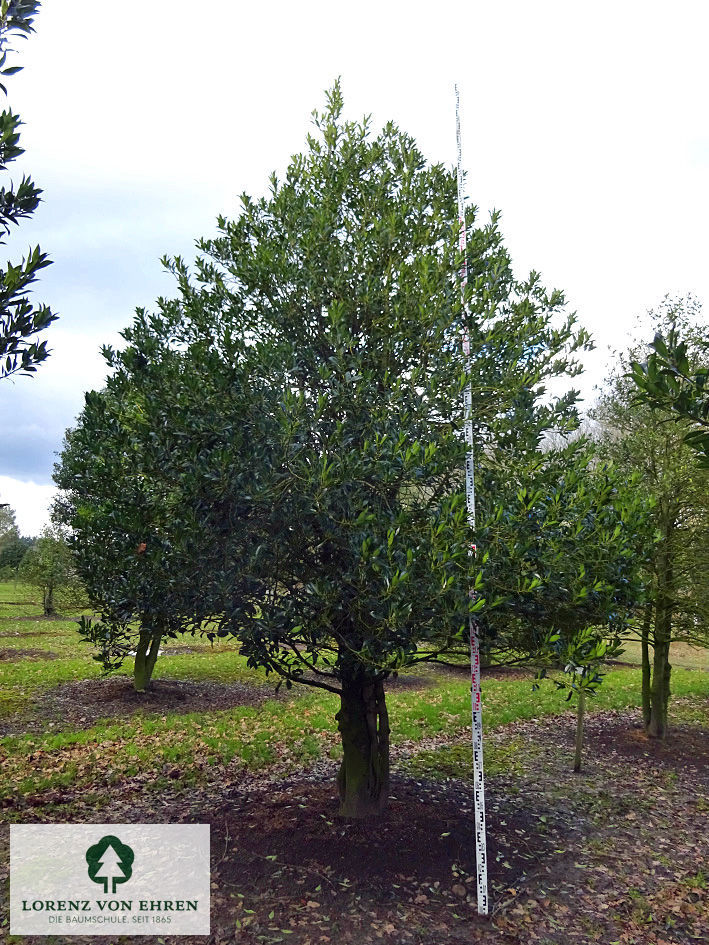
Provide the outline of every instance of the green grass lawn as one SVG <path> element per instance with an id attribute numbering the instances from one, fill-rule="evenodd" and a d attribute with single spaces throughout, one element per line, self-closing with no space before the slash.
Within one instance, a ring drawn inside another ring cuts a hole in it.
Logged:
<path id="1" fill-rule="evenodd" d="M 7 617 L 12 618 L 32 614 L 42 615 L 42 607 L 41 596 L 38 590 L 18 582 L 0 582 L 0 618 Z"/>
<path id="2" fill-rule="evenodd" d="M 200 783 L 219 772 L 277 765 L 284 773 L 319 757 L 337 757 L 340 748 L 334 718 L 339 703 L 335 695 L 301 686 L 284 699 L 269 699 L 260 705 L 194 713 L 138 713 L 123 719 L 100 719 L 100 705 L 96 705 L 96 722 L 80 730 L 44 731 L 6 736 L 0 740 L 0 799 L 35 793 L 46 789 L 71 786 L 105 790 L 122 779 L 139 775 L 158 789 L 178 771 L 180 783 Z M 34 697 L 64 682 L 101 676 L 101 667 L 92 658 L 92 650 L 78 638 L 75 621 L 0 620 L 0 651 L 31 650 L 36 653 L 17 660 L 0 659 L 0 714 L 31 712 Z M 463 735 L 470 727 L 470 694 L 468 677 L 436 673 L 425 688 L 394 688 L 388 695 L 393 744 L 420 743 L 431 737 Z M 159 658 L 154 677 L 264 686 L 265 675 L 250 669 L 232 645 L 188 653 L 189 648 L 209 647 L 207 639 L 190 636 L 165 644 L 179 651 Z M 489 733 L 519 720 L 556 716 L 574 711 L 549 682 L 533 693 L 530 678 L 485 678 L 484 683 L 484 726 Z M 674 659 L 672 717 L 705 725 L 709 723 L 709 674 L 703 668 L 681 668 Z M 590 701 L 589 712 L 640 705 L 640 675 L 638 669 L 625 666 L 611 669 L 597 695 Z M 0 600 L 24 599 L 12 585 L 3 585 Z M 421 759 L 424 770 L 436 765 L 436 756 Z M 456 763 L 440 754 L 440 764 Z M 51 652 L 53 659 L 40 658 L 43 652 Z"/>
<path id="3" fill-rule="evenodd" d="M 673 666 L 689 669 L 697 669 L 709 671 L 709 648 L 697 647 L 681 642 L 676 642 L 671 645 L 670 660 Z M 641 665 L 641 645 L 639 641 L 629 641 L 624 646 L 624 653 L 619 657 L 620 661 Z"/>

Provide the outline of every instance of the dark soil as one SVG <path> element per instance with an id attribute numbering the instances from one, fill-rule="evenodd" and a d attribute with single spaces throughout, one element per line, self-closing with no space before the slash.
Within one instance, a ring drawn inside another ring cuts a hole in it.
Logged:
<path id="1" fill-rule="evenodd" d="M 383 943 L 387 945 L 612 945 L 685 945 L 707 941 L 709 902 L 706 879 L 708 851 L 706 813 L 709 809 L 709 731 L 680 727 L 664 745 L 648 741 L 635 727 L 636 712 L 604 712 L 589 718 L 585 771 L 575 776 L 570 770 L 574 731 L 574 716 L 517 724 L 487 737 L 494 741 L 534 742 L 534 752 L 524 756 L 524 773 L 490 778 L 487 787 L 487 820 L 491 915 L 486 919 L 476 915 L 473 798 L 470 781 L 458 779 L 435 781 L 394 774 L 388 812 L 378 820 L 351 823 L 338 820 L 334 785 L 335 763 L 326 761 L 284 781 L 275 773 L 260 775 L 217 776 L 206 788 L 153 792 L 143 778 L 128 779 L 112 789 L 110 801 L 113 822 L 195 822 L 211 824 L 212 868 L 212 934 L 207 938 L 165 937 L 166 945 L 215 945 L 287 942 L 296 945 Z M 13 813 L 14 820 L 104 822 L 107 799 L 91 799 L 68 788 L 25 799 Z M 83 945 L 95 939 L 72 937 L 73 945 Z"/>
<path id="2" fill-rule="evenodd" d="M 533 677 L 535 672 L 533 668 L 513 666 L 490 666 L 481 668 L 481 678 L 508 679 L 529 679 Z"/>
<path id="3" fill-rule="evenodd" d="M 42 659 L 49 660 L 61 658 L 61 655 L 53 652 L 40 649 L 26 648 L 4 648 L 0 650 L 0 660 L 15 661 L 26 658 L 33 659 Z"/>
<path id="4" fill-rule="evenodd" d="M 216 646 L 213 647 L 207 643 L 206 645 L 194 645 L 187 647 L 166 646 L 161 648 L 161 654 L 170 655 L 179 655 L 193 653 L 218 653 L 231 651 L 235 651 L 236 647 Z"/>
<path id="5" fill-rule="evenodd" d="M 211 681 L 202 682 L 168 679 L 160 679 L 153 682 L 147 692 L 138 694 L 133 687 L 132 680 L 126 677 L 110 677 L 95 679 L 86 679 L 61 685 L 43 694 L 38 701 L 45 718 L 49 710 L 72 726 L 89 712 L 92 725 L 99 718 L 125 717 L 137 712 L 160 713 L 183 713 L 220 710 L 245 705 L 255 705 L 275 696 L 273 687 L 259 687 L 234 683 L 225 684 Z"/>
<path id="6" fill-rule="evenodd" d="M 707 780 L 709 773 L 709 735 L 701 730 L 684 727 L 672 729 L 666 739 L 649 738 L 638 721 L 633 727 L 622 730 L 596 731 L 594 742 L 596 749 L 603 752 L 608 757 L 643 765 L 658 765 L 673 770 L 678 770 L 689 776 L 702 780 Z"/>
<path id="7" fill-rule="evenodd" d="M 428 688 L 435 685 L 435 679 L 429 676 L 423 676 L 407 674 L 403 675 L 391 676 L 385 681 L 384 686 L 386 690 L 397 689 L 419 689 Z"/>
<path id="8" fill-rule="evenodd" d="M 136 693 L 130 677 L 120 676 L 81 680 L 62 684 L 44 692 L 35 699 L 32 710 L 0 721 L 0 735 L 45 731 L 49 722 L 54 730 L 88 728 L 102 719 L 118 718 L 123 719 L 137 713 L 151 714 L 184 713 L 225 710 L 237 706 L 260 704 L 268 699 L 279 698 L 272 686 L 255 686 L 236 683 L 225 684 L 212 681 L 201 682 L 167 679 L 158 679 L 146 693 Z"/>

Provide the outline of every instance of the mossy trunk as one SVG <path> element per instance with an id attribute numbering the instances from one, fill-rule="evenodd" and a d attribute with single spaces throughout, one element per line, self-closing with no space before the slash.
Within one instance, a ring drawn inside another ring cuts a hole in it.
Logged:
<path id="1" fill-rule="evenodd" d="M 654 646 L 652 672 L 652 679 L 650 691 L 650 717 L 646 728 L 648 736 L 658 738 L 664 738 L 667 733 L 668 708 L 670 693 L 670 687 L 671 665 L 669 661 L 669 640 L 664 639 L 656 640 Z"/>
<path id="2" fill-rule="evenodd" d="M 580 772 L 582 767 L 582 754 L 584 726 L 585 706 L 586 692 L 580 689 L 578 697 L 577 712 L 577 720 L 574 763 L 573 770 L 576 773 Z"/>
<path id="3" fill-rule="evenodd" d="M 134 664 L 134 687 L 137 692 L 145 692 L 149 688 L 162 637 L 162 631 L 149 628 L 142 628 L 140 634 Z"/>
<path id="4" fill-rule="evenodd" d="M 343 746 L 343 757 L 338 776 L 338 785 L 340 801 L 339 816 L 356 818 L 379 815 L 387 805 L 389 789 L 389 724 L 382 681 L 359 680 L 355 681 L 342 681 L 341 706 L 336 716 Z"/>
<path id="5" fill-rule="evenodd" d="M 45 616 L 54 616 L 56 612 L 54 602 L 54 585 L 49 585 L 44 588 L 43 597 L 43 610 Z"/>
<path id="6" fill-rule="evenodd" d="M 647 735 L 656 738 L 665 738 L 667 731 L 668 703 L 669 705 L 671 666 L 669 660 L 673 612 L 673 589 L 674 573 L 669 548 L 672 529 L 668 526 L 663 536 L 664 544 L 658 560 L 657 581 L 658 579 L 653 634 L 653 650 L 652 677 L 650 687 L 650 716 L 646 727 Z"/>
<path id="7" fill-rule="evenodd" d="M 651 715 L 651 698 L 650 694 L 651 682 L 651 667 L 649 655 L 649 637 L 652 618 L 652 605 L 648 604 L 646 608 L 641 631 L 641 655 L 642 677 L 642 703 L 643 723 L 646 731 L 650 723 Z"/>

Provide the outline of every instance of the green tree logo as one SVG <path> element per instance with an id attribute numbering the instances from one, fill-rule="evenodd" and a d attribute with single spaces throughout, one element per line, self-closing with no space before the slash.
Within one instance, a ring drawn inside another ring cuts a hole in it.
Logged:
<path id="1" fill-rule="evenodd" d="M 134 859 L 134 853 L 131 847 L 121 842 L 116 836 L 108 835 L 86 850 L 86 859 L 88 866 L 88 875 L 92 881 L 103 884 L 105 894 L 116 892 L 116 885 L 127 882 L 132 877 L 132 866 Z"/>

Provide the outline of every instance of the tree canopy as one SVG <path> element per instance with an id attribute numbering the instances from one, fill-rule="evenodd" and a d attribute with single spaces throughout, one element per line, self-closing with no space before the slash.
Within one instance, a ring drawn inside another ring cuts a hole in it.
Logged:
<path id="1" fill-rule="evenodd" d="M 356 816 L 380 811 L 388 797 L 388 722 L 384 686 L 387 678 L 406 666 L 437 660 L 462 646 L 471 609 L 490 638 L 508 633 L 512 611 L 528 598 L 527 632 L 545 605 L 537 589 L 550 583 L 545 619 L 581 623 L 607 615 L 623 573 L 626 535 L 616 542 L 620 512 L 612 497 L 618 487 L 609 471 L 592 475 L 576 448 L 575 474 L 561 474 L 561 464 L 539 450 L 549 431 L 568 432 L 578 424 L 573 378 L 580 370 L 577 354 L 591 344 L 558 291 L 546 292 L 536 272 L 521 282 L 513 275 L 496 216 L 479 226 L 475 207 L 468 207 L 468 285 L 465 309 L 460 298 L 455 174 L 427 162 L 412 139 L 390 122 L 376 135 L 368 123 L 343 120 L 340 87 L 333 87 L 304 152 L 293 158 L 282 181 L 273 174 L 266 197 L 244 197 L 236 219 L 219 218 L 216 238 L 202 240 L 192 270 L 180 258 L 164 261 L 178 279 L 178 297 L 158 300 L 157 312 L 138 311 L 121 351 L 104 350 L 113 373 L 104 392 L 89 395 L 77 429 L 71 432 L 55 478 L 64 491 L 59 514 L 72 527 L 79 567 L 112 627 L 153 627 L 168 615 L 176 633 L 209 620 L 209 632 L 234 636 L 250 663 L 278 675 L 287 686 L 297 682 L 338 693 L 343 756 L 339 779 L 342 814 Z M 465 510 L 462 391 L 471 382 L 476 460 L 484 495 L 476 535 L 471 535 Z M 578 536 L 574 516 L 599 547 L 599 568 L 582 569 L 582 556 L 567 554 Z M 468 375 L 459 343 L 464 326 L 471 340 L 471 369 Z M 567 390 L 553 397 L 549 384 L 565 378 Z M 471 537 L 482 547 L 478 560 L 468 556 Z M 507 607 L 507 622 L 494 620 Z"/>

